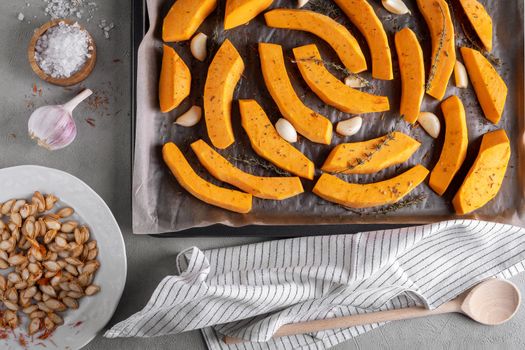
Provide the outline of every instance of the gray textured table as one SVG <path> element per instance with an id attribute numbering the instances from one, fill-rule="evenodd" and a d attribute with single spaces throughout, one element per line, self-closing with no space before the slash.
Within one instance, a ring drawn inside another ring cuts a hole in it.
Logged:
<path id="1" fill-rule="evenodd" d="M 34 28 L 45 22 L 42 0 L 1 0 L 0 5 L 0 102 L 0 168 L 23 164 L 39 164 L 64 170 L 81 178 L 103 197 L 113 211 L 122 229 L 128 253 L 128 278 L 124 294 L 110 325 L 129 316 L 143 307 L 157 284 L 164 276 L 174 272 L 175 255 L 184 248 L 195 245 L 204 248 L 227 246 L 258 241 L 256 238 L 175 238 L 163 239 L 145 236 L 133 236 L 131 232 L 130 173 L 131 169 L 130 100 L 130 63 L 131 59 L 130 24 L 130 0 L 95 0 L 99 7 L 88 27 L 98 43 L 99 61 L 94 73 L 84 84 L 98 93 L 98 103 L 82 105 L 75 114 L 80 133 L 75 143 L 65 150 L 51 153 L 34 145 L 27 137 L 27 120 L 33 108 L 48 103 L 61 103 L 74 95 L 77 89 L 70 90 L 44 84 L 31 72 L 26 57 L 26 46 Z M 525 311 L 523 307 L 515 318 L 503 326 L 490 328 L 478 325 L 458 315 L 449 315 L 419 320 L 393 323 L 337 347 L 337 349 L 514 349 L 525 348 Z M 191 332 L 186 334 L 149 339 L 130 339 L 108 340 L 99 336 L 84 349 L 206 349 L 200 333 Z M 105 40 L 98 23 L 103 19 L 116 24 L 109 40 Z M 514 280 L 525 292 L 525 278 L 523 274 Z M 20 12 L 26 16 L 23 22 L 16 18 Z M 87 117 L 93 119 L 94 127 L 86 122 Z"/>

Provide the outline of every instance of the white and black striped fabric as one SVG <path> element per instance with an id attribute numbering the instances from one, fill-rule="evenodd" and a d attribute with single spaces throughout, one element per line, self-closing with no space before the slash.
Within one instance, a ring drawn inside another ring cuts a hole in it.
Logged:
<path id="1" fill-rule="evenodd" d="M 493 277 L 508 278 L 525 270 L 525 228 L 480 221 L 457 220 L 423 226 L 347 235 L 309 237 L 283 240 L 205 251 L 193 248 L 178 255 L 180 275 L 164 278 L 143 310 L 116 325 L 106 333 L 105 337 L 150 337 L 201 329 L 210 349 L 238 349 L 326 349 L 381 325 L 376 324 L 273 339 L 272 335 L 282 324 L 419 305 L 434 308 L 453 298 L 482 280 Z M 227 346 L 221 340 L 225 334 L 251 341 Z"/>

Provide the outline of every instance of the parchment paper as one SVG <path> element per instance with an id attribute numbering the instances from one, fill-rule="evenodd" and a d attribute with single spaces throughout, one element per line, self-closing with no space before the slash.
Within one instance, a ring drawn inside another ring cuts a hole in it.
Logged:
<path id="1" fill-rule="evenodd" d="M 253 224 L 331 224 L 354 223 L 425 223 L 454 217 L 451 200 L 476 156 L 482 134 L 503 127 L 512 141 L 513 152 L 506 178 L 496 199 L 469 217 L 522 225 L 524 209 L 523 160 L 523 131 L 524 125 L 523 102 L 524 63 L 523 56 L 523 0 L 482 0 L 494 21 L 494 56 L 501 59 L 502 64 L 496 67 L 510 88 L 504 115 L 498 127 L 493 125 L 485 119 L 472 88 L 460 90 L 451 81 L 446 96 L 457 94 L 466 106 L 470 144 L 467 159 L 461 171 L 443 198 L 439 197 L 425 184 L 420 185 L 412 194 L 426 194 L 426 199 L 414 206 L 380 215 L 371 210 L 365 211 L 364 215 L 348 211 L 341 207 L 324 201 L 311 193 L 314 181 L 302 180 L 306 193 L 284 201 L 271 201 L 254 198 L 252 213 L 241 215 L 208 205 L 194 198 L 181 188 L 162 161 L 161 148 L 165 142 L 172 141 L 179 145 L 198 173 L 205 178 L 219 185 L 229 187 L 213 179 L 199 164 L 188 145 L 201 137 L 208 142 L 204 119 L 194 128 L 186 128 L 173 125 L 174 119 L 194 104 L 202 105 L 202 93 L 208 66 L 218 46 L 226 37 L 232 41 L 244 59 L 246 70 L 236 90 L 235 99 L 257 99 L 274 123 L 281 116 L 264 85 L 257 50 L 257 42 L 271 42 L 283 45 L 289 73 L 297 93 L 307 105 L 336 122 L 350 116 L 322 103 L 305 85 L 295 65 L 291 62 L 292 48 L 311 43 L 317 44 L 325 60 L 340 64 L 335 54 L 327 44 L 309 33 L 267 28 L 261 15 L 247 25 L 226 32 L 222 30 L 225 0 L 220 0 L 218 9 L 206 21 L 199 30 L 209 35 L 210 53 L 208 59 L 202 63 L 191 57 L 188 42 L 172 44 L 191 69 L 193 79 L 191 96 L 182 103 L 180 107 L 168 114 L 161 114 L 158 109 L 157 88 L 161 62 L 162 43 L 161 38 L 162 19 L 171 5 L 172 0 L 146 0 L 151 26 L 138 51 L 136 134 L 133 185 L 133 227 L 136 234 L 172 232 L 219 223 L 234 226 Z M 396 31 L 408 26 L 416 32 L 422 44 L 428 71 L 431 50 L 427 27 L 417 8 L 415 0 L 405 0 L 413 15 L 395 16 L 383 9 L 379 0 L 370 0 L 388 32 L 394 62 L 395 80 L 388 82 L 374 80 L 370 92 L 390 96 L 391 112 L 364 115 L 364 125 L 357 135 L 345 138 L 335 134 L 331 146 L 314 144 L 303 138 L 295 145 L 320 167 L 334 145 L 344 142 L 356 142 L 381 136 L 395 128 L 419 140 L 423 144 L 407 163 L 371 175 L 346 176 L 345 181 L 374 182 L 390 178 L 419 163 L 432 170 L 439 156 L 443 142 L 443 135 L 435 141 L 419 127 L 413 128 L 403 122 L 397 122 L 401 87 L 398 65 L 393 38 Z M 220 153 L 226 156 L 262 160 L 252 150 L 246 135 L 241 128 L 237 102 L 234 101 L 232 116 L 237 143 Z M 358 38 L 371 68 L 368 46 L 359 32 L 340 11 L 331 16 L 344 25 Z M 459 8 L 454 5 L 457 47 L 468 44 L 462 29 Z M 276 176 L 271 170 L 234 161 L 241 169 L 257 175 Z M 422 107 L 422 111 L 432 111 L 442 118 L 439 102 L 427 96 Z M 295 1 L 275 0 L 271 8 L 294 7 Z M 344 78 L 342 73 L 331 69 L 336 76 Z M 370 71 L 362 75 L 370 80 Z M 317 3 L 330 0 L 311 0 Z"/>

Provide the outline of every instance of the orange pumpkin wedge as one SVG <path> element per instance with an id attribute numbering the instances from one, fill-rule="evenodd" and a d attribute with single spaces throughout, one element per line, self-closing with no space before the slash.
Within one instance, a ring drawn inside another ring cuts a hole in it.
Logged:
<path id="1" fill-rule="evenodd" d="M 163 52 L 162 65 L 159 86 L 159 99 L 161 112 L 166 113 L 178 107 L 185 98 L 189 96 L 191 88 L 191 72 L 185 63 L 173 48 L 163 44 Z"/>
<path id="2" fill-rule="evenodd" d="M 392 166 L 406 162 L 417 150 L 421 144 L 406 134 L 399 132 L 393 132 L 393 133 L 374 139 L 366 141 L 353 143 L 345 143 L 337 145 L 330 153 L 321 169 L 326 172 L 352 174 L 370 174 L 375 173 Z M 372 154 L 369 160 L 361 164 L 360 160 L 368 158 L 368 154 Z"/>
<path id="3" fill-rule="evenodd" d="M 237 168 L 218 153 L 203 140 L 199 140 L 191 144 L 191 146 L 201 164 L 217 179 L 230 184 L 258 198 L 274 200 L 283 200 L 297 195 L 304 192 L 301 181 L 298 177 L 262 177 L 249 174 Z"/>
<path id="4" fill-rule="evenodd" d="M 257 16 L 272 4 L 273 0 L 227 0 L 226 5 L 224 23 L 224 29 L 226 30 L 234 28 L 242 25 L 247 23 Z"/>
<path id="5" fill-rule="evenodd" d="M 402 85 L 402 92 L 400 108 L 400 113 L 408 123 L 414 124 L 417 120 L 420 112 L 421 106 L 425 92 L 425 68 L 423 54 L 421 47 L 417 38 L 413 31 L 408 28 L 406 28 L 396 33 L 395 40 L 400 69 Z"/>
<path id="6" fill-rule="evenodd" d="M 459 215 L 467 214 L 482 207 L 494 198 L 495 198 L 500 189 L 504 179 L 511 153 L 511 149 L 509 140 L 504 130 L 497 130 L 486 134 L 483 136 L 480 150 L 476 159 L 459 190 L 453 200 L 453 204 L 456 211 Z"/>
<path id="7" fill-rule="evenodd" d="M 240 213 L 247 213 L 251 211 L 252 205 L 252 195 L 234 190 L 223 188 L 206 181 L 196 174 L 180 150 L 175 144 L 170 142 L 164 145 L 162 151 L 164 160 L 181 186 L 194 196 L 199 199 L 207 203 L 221 208 Z"/>
<path id="8" fill-rule="evenodd" d="M 475 0 L 461 0 L 459 1 L 469 20 L 474 30 L 480 39 L 481 42 L 487 51 L 492 51 L 493 43 L 493 25 L 492 20 L 490 16 L 487 12 L 485 8 L 479 1 Z"/>
<path id="9" fill-rule="evenodd" d="M 329 72 L 325 67 L 316 45 L 312 44 L 293 49 L 294 56 L 301 74 L 306 83 L 319 98 L 324 102 L 344 112 L 354 114 L 358 114 L 387 111 L 390 109 L 388 97 L 369 94 L 352 88 L 344 84 Z"/>
<path id="10" fill-rule="evenodd" d="M 498 124 L 501 118 L 503 113 L 508 91 L 506 84 L 492 65 L 479 51 L 462 46 L 461 51 L 464 63 L 480 104 L 483 110 L 485 117 L 494 124 Z"/>
<path id="11" fill-rule="evenodd" d="M 462 101 L 456 96 L 452 96 L 444 101 L 441 106 L 445 120 L 445 137 L 443 146 L 440 157 L 430 176 L 429 185 L 439 196 L 443 195 L 449 186 L 454 177 L 461 167 L 466 157 L 468 142 L 468 133 L 465 110 Z"/>
<path id="12" fill-rule="evenodd" d="M 359 30 L 364 36 L 369 47 L 372 59 L 372 76 L 377 79 L 384 80 L 392 80 L 393 76 L 392 61 L 390 48 L 387 35 L 381 22 L 374 10 L 367 0 L 335 0 L 335 2 L 343 11 L 350 20 Z"/>
<path id="13" fill-rule="evenodd" d="M 348 30 L 348 29 L 328 16 L 307 10 L 289 9 L 276 9 L 265 13 L 265 18 L 267 26 L 275 28 L 287 29 L 305 31 L 314 34 L 328 43 L 335 51 L 347 69 L 354 73 L 359 73 L 367 70 L 367 65 L 366 60 L 356 39 Z"/>
<path id="14" fill-rule="evenodd" d="M 264 111 L 255 100 L 239 100 L 240 113 L 242 121 L 242 125 L 248 136 L 253 149 L 258 155 L 274 164 L 274 165 L 295 175 L 312 180 L 314 176 L 315 167 L 313 162 L 311 161 L 303 154 L 289 143 L 280 137 Z"/>
<path id="15" fill-rule="evenodd" d="M 204 20 L 214 11 L 217 6 L 217 0 L 175 0 L 175 1 L 165 18 L 163 23 L 162 38 L 164 42 L 175 42 L 189 40 L 197 30 Z"/>
<path id="16" fill-rule="evenodd" d="M 332 137 L 333 127 L 330 120 L 304 105 L 297 95 L 287 74 L 282 47 L 276 44 L 259 43 L 259 53 L 264 80 L 268 90 L 283 116 L 293 125 L 298 132 L 313 142 L 324 144 L 330 144 Z"/>
<path id="17" fill-rule="evenodd" d="M 244 63 L 241 57 L 231 42 L 227 38 L 217 52 L 209 67 L 204 90 L 204 111 L 208 135 L 213 145 L 220 149 L 225 149 L 235 142 L 231 119 L 231 112 L 234 90 L 244 71 Z"/>
<path id="18" fill-rule="evenodd" d="M 454 26 L 452 20 L 449 7 L 445 0 L 417 0 L 418 6 L 426 22 L 429 29 L 432 42 L 432 55 L 431 66 L 428 78 L 426 92 L 431 96 L 438 100 L 442 100 L 446 92 L 447 86 L 454 69 L 456 59 Z"/>
<path id="19" fill-rule="evenodd" d="M 326 200 L 332 202 L 351 208 L 366 208 L 391 204 L 395 203 L 399 201 L 425 180 L 429 172 L 424 166 L 417 165 L 404 173 L 393 178 L 381 182 L 366 184 L 358 184 L 346 182 L 333 175 L 327 174 L 323 174 L 318 181 L 313 189 L 313 193 Z"/>

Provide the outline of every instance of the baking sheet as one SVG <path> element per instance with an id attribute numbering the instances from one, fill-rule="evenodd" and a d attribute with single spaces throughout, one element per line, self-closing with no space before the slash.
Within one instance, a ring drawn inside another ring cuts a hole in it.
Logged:
<path id="1" fill-rule="evenodd" d="M 170 0 L 147 0 L 150 28 L 138 50 L 135 157 L 133 183 L 133 225 L 135 233 L 157 233 L 172 232 L 219 223 L 234 226 L 253 224 L 274 225 L 369 223 L 425 223 L 454 217 L 450 201 L 476 155 L 481 135 L 499 127 L 506 129 L 514 147 L 508 173 L 498 197 L 471 217 L 521 225 L 523 213 L 523 75 L 523 0 L 502 3 L 487 0 L 485 4 L 494 21 L 495 42 L 493 55 L 501 59 L 502 64 L 497 67 L 510 88 L 504 115 L 498 127 L 494 126 L 485 120 L 472 89 L 458 90 L 450 83 L 447 96 L 457 94 L 465 104 L 471 144 L 465 165 L 444 198 L 437 197 L 427 185 L 420 185 L 412 194 L 425 194 L 426 199 L 416 205 L 378 216 L 373 209 L 357 214 L 325 201 L 309 192 L 315 182 L 303 181 L 306 191 L 303 195 L 280 202 L 254 199 L 254 210 L 244 216 L 207 205 L 192 197 L 180 187 L 163 163 L 161 157 L 161 146 L 168 141 L 174 141 L 183 149 L 194 167 L 203 177 L 220 185 L 203 170 L 189 148 L 190 143 L 200 138 L 208 141 L 204 123 L 189 129 L 173 126 L 173 120 L 193 104 L 202 105 L 202 93 L 207 70 L 212 54 L 204 64 L 192 59 L 187 42 L 173 45 L 190 67 L 193 75 L 192 95 L 176 110 L 165 115 L 158 112 L 157 87 L 162 51 L 161 31 L 162 19 L 171 4 Z M 289 73 L 297 92 L 306 104 L 335 122 L 351 117 L 323 104 L 305 85 L 291 60 L 293 47 L 311 43 L 317 43 L 324 60 L 340 63 L 328 45 L 308 33 L 267 28 L 261 15 L 249 24 L 225 33 L 221 29 L 225 2 L 220 0 L 218 9 L 199 29 L 210 36 L 213 52 L 226 37 L 232 41 L 245 61 L 246 69 L 235 94 L 235 98 L 255 98 L 265 109 L 273 122 L 281 116 L 267 91 L 261 76 L 257 47 L 259 41 L 279 43 L 284 47 Z M 347 139 L 335 135 L 331 146 L 313 144 L 303 138 L 295 145 L 320 166 L 332 147 L 337 143 L 360 141 L 380 136 L 395 128 L 421 141 L 422 146 L 407 163 L 372 175 L 346 176 L 347 181 L 372 182 L 389 178 L 416 164 L 421 163 L 431 169 L 438 159 L 443 140 L 434 141 L 420 128 L 412 128 L 404 122 L 397 122 L 400 93 L 400 81 L 392 35 L 407 25 L 417 33 L 422 44 L 426 60 L 430 61 L 430 44 L 425 23 L 418 11 L 415 1 L 406 1 L 415 16 L 397 16 L 389 14 L 380 5 L 380 1 L 371 1 L 389 34 L 394 61 L 395 80 L 390 82 L 373 81 L 372 93 L 389 95 L 392 108 L 390 112 L 364 115 L 365 122 L 359 134 Z M 236 140 L 236 144 L 221 153 L 228 157 L 263 160 L 255 156 L 241 127 L 237 106 L 234 102 L 233 112 Z M 369 58 L 368 48 L 362 36 L 341 13 L 332 13 L 334 18 L 348 27 L 360 42 L 365 55 Z M 270 176 L 276 173 L 240 162 L 233 162 L 242 169 L 255 174 Z M 432 111 L 442 118 L 437 101 L 426 96 L 422 109 Z M 460 25 L 461 21 L 455 21 L 458 45 L 467 44 Z M 271 8 L 294 7 L 290 1 L 275 1 Z M 344 78 L 340 72 L 332 71 L 337 76 Z M 320 4 L 329 0 L 313 0 Z M 370 78 L 370 73 L 364 73 L 364 78 Z"/>

